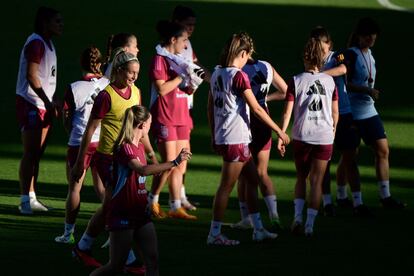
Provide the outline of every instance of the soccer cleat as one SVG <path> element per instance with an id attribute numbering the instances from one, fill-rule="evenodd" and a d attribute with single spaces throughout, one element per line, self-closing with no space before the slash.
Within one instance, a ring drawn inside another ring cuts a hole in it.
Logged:
<path id="1" fill-rule="evenodd" d="M 125 265 L 123 271 L 124 273 L 128 273 L 134 275 L 145 275 L 146 271 L 146 270 L 145 266 L 141 264 L 136 260 L 130 264 Z"/>
<path id="2" fill-rule="evenodd" d="M 352 202 L 349 198 L 345 198 L 343 199 L 337 199 L 336 201 L 338 206 L 342 208 L 352 208 L 353 206 Z"/>
<path id="3" fill-rule="evenodd" d="M 183 201 L 181 205 L 182 207 L 188 211 L 195 211 L 198 209 L 188 201 Z"/>
<path id="4" fill-rule="evenodd" d="M 237 240 L 231 240 L 222 234 L 220 234 L 216 236 L 208 235 L 207 240 L 207 245 L 211 245 L 226 246 L 235 246 L 240 244 L 241 243 Z"/>
<path id="5" fill-rule="evenodd" d="M 27 202 L 22 202 L 18 207 L 19 210 L 22 215 L 32 215 L 33 213 L 31 206 L 29 201 L 25 201 Z"/>
<path id="6" fill-rule="evenodd" d="M 31 199 L 30 202 L 30 204 L 32 211 L 45 212 L 49 211 L 52 208 L 48 207 L 36 199 Z"/>
<path id="7" fill-rule="evenodd" d="M 166 213 L 162 210 L 159 203 L 152 203 L 151 206 L 151 211 L 152 215 L 154 218 L 163 219 L 167 217 Z"/>
<path id="8" fill-rule="evenodd" d="M 271 232 L 277 232 L 275 233 L 282 231 L 283 229 L 282 225 L 279 218 L 272 218 L 270 222 L 271 224 Z"/>
<path id="9" fill-rule="evenodd" d="M 297 235 L 301 235 L 303 232 L 303 227 L 302 222 L 296 221 L 295 220 L 292 222 L 291 229 L 292 234 Z"/>
<path id="10" fill-rule="evenodd" d="M 78 245 L 74 245 L 76 246 L 72 249 L 72 256 L 82 263 L 87 267 L 93 267 L 97 268 L 103 265 L 96 260 L 96 259 L 92 257 L 91 252 L 90 250 L 84 251 L 79 249 Z"/>
<path id="11" fill-rule="evenodd" d="M 70 235 L 66 235 L 64 234 L 60 236 L 55 237 L 55 242 L 60 243 L 69 244 L 73 244 L 75 243 L 75 239 L 73 233 L 70 233 Z"/>
<path id="12" fill-rule="evenodd" d="M 244 218 L 238 222 L 230 225 L 231 228 L 243 230 L 250 229 L 254 228 L 253 227 L 253 226 L 250 219 L 248 218 Z"/>
<path id="13" fill-rule="evenodd" d="M 197 218 L 196 216 L 190 215 L 186 212 L 184 208 L 179 208 L 176 210 L 175 211 L 171 210 L 168 212 L 168 216 L 171 218 L 183 219 L 188 220 L 196 220 Z"/>
<path id="14" fill-rule="evenodd" d="M 381 199 L 380 200 L 381 203 L 384 208 L 389 209 L 402 209 L 406 207 L 406 204 L 393 198 L 390 195 L 389 197 Z"/>
<path id="15" fill-rule="evenodd" d="M 328 204 L 323 207 L 324 215 L 324 216 L 331 217 L 335 217 L 336 215 L 335 206 L 332 204 Z"/>
<path id="16" fill-rule="evenodd" d="M 277 238 L 279 236 L 275 233 L 272 233 L 263 228 L 259 230 L 254 230 L 253 233 L 252 237 L 253 241 L 257 242 L 261 242 L 265 240 L 272 240 Z"/>
<path id="17" fill-rule="evenodd" d="M 359 205 L 353 208 L 353 215 L 357 217 L 364 218 L 373 218 L 374 216 L 374 215 L 369 209 L 366 205 L 362 204 Z"/>

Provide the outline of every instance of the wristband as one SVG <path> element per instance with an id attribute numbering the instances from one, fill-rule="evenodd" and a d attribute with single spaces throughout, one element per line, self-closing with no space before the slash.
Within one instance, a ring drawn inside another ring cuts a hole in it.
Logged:
<path id="1" fill-rule="evenodd" d="M 152 151 L 148 153 L 147 152 L 147 156 L 150 158 L 154 157 L 155 153 L 156 152 Z"/>
<path id="2" fill-rule="evenodd" d="M 172 161 L 174 167 L 177 167 L 179 164 L 177 160 L 176 159 Z"/>

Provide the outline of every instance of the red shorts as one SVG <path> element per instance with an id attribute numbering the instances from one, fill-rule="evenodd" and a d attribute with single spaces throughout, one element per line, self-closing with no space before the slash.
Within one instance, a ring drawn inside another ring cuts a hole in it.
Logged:
<path id="1" fill-rule="evenodd" d="M 251 153 L 248 144 L 234 144 L 232 145 L 215 145 L 214 147 L 216 152 L 223 157 L 223 160 L 227 162 L 247 162 L 251 157 Z"/>
<path id="2" fill-rule="evenodd" d="M 252 141 L 249 146 L 251 151 L 252 151 L 252 154 L 256 155 L 261 151 L 269 150 L 271 149 L 272 141 L 272 129 L 257 118 L 253 115 L 251 118 L 250 127 L 251 127 Z"/>
<path id="3" fill-rule="evenodd" d="M 327 161 L 331 159 L 332 154 L 333 150 L 333 146 L 332 144 L 328 145 L 316 145 L 310 144 L 300 141 L 293 140 L 293 144 L 294 156 L 295 162 L 302 163 L 307 163 L 311 161 L 312 159 L 327 160 Z"/>
<path id="4" fill-rule="evenodd" d="M 95 158 L 93 158 L 99 143 L 97 142 L 92 142 L 94 143 L 90 143 L 85 155 L 84 162 L 84 168 L 87 169 L 90 167 L 95 165 Z M 79 151 L 79 146 L 68 146 L 67 153 L 67 161 L 71 169 L 73 167 L 76 161 Z"/>
<path id="5" fill-rule="evenodd" d="M 105 187 L 109 185 L 111 185 L 112 177 L 113 156 L 108 154 L 101 153 L 97 151 L 96 151 L 94 155 L 94 161 L 96 165 L 97 171 Z"/>
<path id="6" fill-rule="evenodd" d="M 45 109 L 40 109 L 19 95 L 16 95 L 16 115 L 18 124 L 21 131 L 45 128 L 49 128 L 52 123 L 49 115 Z"/>
<path id="7" fill-rule="evenodd" d="M 154 124 L 152 130 L 153 128 L 153 134 L 157 143 L 162 143 L 170 141 L 185 140 L 189 141 L 190 137 L 190 133 L 191 129 L 187 126 L 166 126 L 158 124 Z"/>

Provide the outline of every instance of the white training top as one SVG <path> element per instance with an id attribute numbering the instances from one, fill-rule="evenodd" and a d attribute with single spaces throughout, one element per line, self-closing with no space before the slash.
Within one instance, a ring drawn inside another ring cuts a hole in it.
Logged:
<path id="1" fill-rule="evenodd" d="M 353 68 L 352 75 L 348 75 L 348 81 L 356 85 L 374 88 L 376 73 L 375 60 L 369 48 L 367 53 L 363 53 L 358 47 L 353 47 L 348 49 L 356 54 L 355 64 L 352 64 Z M 374 116 L 379 115 L 374 105 L 374 101 L 370 95 L 363 93 L 353 93 L 350 89 L 349 93 L 349 97 L 351 105 L 352 113 L 354 120 L 360 120 L 370 118 Z M 371 76 L 372 81 L 370 84 L 368 80 Z"/>
<path id="2" fill-rule="evenodd" d="M 179 54 L 179 55 L 183 57 L 187 60 L 192 61 L 194 60 L 194 55 L 192 46 L 190 40 L 187 41 L 187 46 L 183 51 L 183 52 Z M 188 104 L 188 108 L 191 109 L 193 108 L 194 97 L 193 94 L 189 95 L 187 93 Z"/>
<path id="3" fill-rule="evenodd" d="M 248 75 L 252 90 L 257 100 L 262 107 L 267 107 L 266 98 L 273 81 L 273 68 L 267 61 L 257 60 L 253 63 L 248 63 L 241 69 Z"/>
<path id="4" fill-rule="evenodd" d="M 49 41 L 49 45 L 45 42 L 41 36 L 33 32 L 28 38 L 25 43 L 22 51 L 21 51 L 18 75 L 17 80 L 16 90 L 16 94 L 21 96 L 28 101 L 40 109 L 45 109 L 44 103 L 34 91 L 30 86 L 27 77 L 27 72 L 28 62 L 25 56 L 25 48 L 31 41 L 36 40 L 40 40 L 44 45 L 45 50 L 44 54 L 39 65 L 39 69 L 38 76 L 40 80 L 42 88 L 48 98 L 51 102 L 56 89 L 57 61 L 56 52 L 51 40 Z"/>
<path id="5" fill-rule="evenodd" d="M 109 80 L 105 77 L 103 77 L 99 79 L 93 78 L 89 81 L 85 80 L 82 80 L 75 82 L 70 85 L 72 92 L 75 104 L 75 108 L 72 120 L 72 128 L 69 139 L 68 146 L 79 146 L 81 142 L 87 123 L 88 122 L 95 98 L 101 90 L 102 91 L 109 84 Z M 92 137 L 91 142 L 98 142 L 100 133 L 100 125 L 95 131 Z"/>
<path id="6" fill-rule="evenodd" d="M 219 145 L 244 144 L 251 142 L 251 138 L 249 108 L 242 95 L 236 93 L 233 89 L 233 79 L 237 72 L 241 72 L 240 69 L 233 67 L 217 67 L 212 75 L 210 84 L 214 107 L 214 126 L 215 144 Z"/>
<path id="7" fill-rule="evenodd" d="M 335 84 L 332 77 L 324 73 L 315 73 L 305 72 L 293 77 L 294 83 L 294 106 L 293 110 L 294 116 L 294 122 L 292 132 L 292 139 L 311 144 L 322 145 L 332 144 L 334 140 L 332 110 L 332 99 L 335 92 Z"/>

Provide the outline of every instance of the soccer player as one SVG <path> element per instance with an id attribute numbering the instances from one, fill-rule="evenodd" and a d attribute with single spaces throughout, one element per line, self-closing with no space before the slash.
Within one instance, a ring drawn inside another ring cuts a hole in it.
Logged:
<path id="1" fill-rule="evenodd" d="M 380 31 L 378 24 L 372 18 L 362 18 L 358 22 L 350 38 L 348 51 L 346 57 L 349 63 L 347 77 L 347 88 L 351 105 L 352 114 L 359 133 L 358 142 L 362 138 L 366 145 L 370 146 L 373 150 L 375 154 L 375 164 L 376 174 L 379 191 L 380 201 L 384 208 L 395 209 L 405 208 L 405 204 L 391 197 L 389 178 L 389 148 L 387 139 L 382 121 L 375 107 L 375 100 L 378 99 L 380 92 L 375 86 L 376 68 L 375 60 L 372 54 L 371 49 L 375 44 L 378 35 Z"/>
<path id="2" fill-rule="evenodd" d="M 324 66 L 322 69 L 326 74 L 333 76 L 337 88 L 338 94 L 339 117 L 334 139 L 335 147 L 339 150 L 341 155 L 336 174 L 337 190 L 337 204 L 342 207 L 353 206 L 354 216 L 367 217 L 372 217 L 372 214 L 363 202 L 362 198 L 359 172 L 356 159 L 358 144 L 358 135 L 354 126 L 350 103 L 346 87 L 346 74 L 347 70 L 344 53 L 340 51 L 336 52 L 331 51 L 332 45 L 331 37 L 326 29 L 319 26 L 312 30 L 310 36 L 320 41 L 323 50 Z M 325 216 L 335 216 L 335 209 L 330 192 L 330 160 L 326 170 L 322 187 L 322 196 Z M 353 199 L 353 203 L 348 199 L 346 189 L 346 182 L 349 182 Z"/>
<path id="3" fill-rule="evenodd" d="M 190 132 L 192 125 L 192 120 L 189 113 L 187 94 L 192 94 L 196 88 L 190 84 L 191 80 L 187 70 L 192 63 L 178 58 L 176 55 L 182 52 L 186 47 L 188 38 L 188 34 L 183 26 L 174 22 L 164 21 L 160 21 L 157 25 L 157 30 L 160 36 L 161 40 L 160 44 L 156 47 L 157 53 L 152 62 L 150 70 L 151 90 L 151 113 L 153 117 L 153 125 L 152 130 L 163 162 L 171 161 L 178 155 L 182 148 L 188 147 Z M 182 207 L 181 196 L 181 188 L 186 165 L 185 160 L 179 166 L 161 174 L 158 181 L 154 181 L 151 190 L 149 197 L 149 201 L 151 205 L 152 213 L 158 217 L 166 217 L 158 204 L 160 190 L 158 186 L 169 179 L 170 204 L 169 217 L 176 218 L 194 220 L 196 216 L 191 215 Z"/>
<path id="4" fill-rule="evenodd" d="M 278 234 L 271 233 L 264 229 L 258 210 L 257 186 L 260 180 L 248 146 L 251 141 L 250 122 L 250 111 L 274 131 L 275 131 L 284 144 L 289 144 L 289 138 L 273 121 L 257 101 L 252 91 L 248 77 L 242 70 L 254 50 L 253 41 L 247 33 L 241 32 L 232 36 L 226 44 L 221 55 L 220 64 L 212 74 L 208 104 L 208 112 L 214 147 L 217 153 L 223 157 L 222 173 L 220 183 L 213 202 L 213 217 L 207 241 L 208 245 L 232 246 L 240 244 L 238 240 L 229 239 L 221 233 L 221 227 L 230 194 L 237 179 L 242 178 L 246 180 L 246 199 L 250 217 L 254 229 L 252 237 L 254 241 L 262 241 L 266 239 L 275 239 Z"/>
<path id="5" fill-rule="evenodd" d="M 73 182 L 70 176 L 70 171 L 76 160 L 83 133 L 84 133 L 92 108 L 94 100 L 99 92 L 103 90 L 109 84 L 109 80 L 102 76 L 101 68 L 102 60 L 102 56 L 98 48 L 91 46 L 83 51 L 81 58 L 81 66 L 83 74 L 82 79 L 70 84 L 65 94 L 63 115 L 64 125 L 69 134 L 66 168 L 68 183 L 69 181 L 68 193 L 66 203 L 66 212 L 64 230 L 63 235 L 56 237 L 55 241 L 59 243 L 74 243 L 74 231 L 76 219 L 80 208 L 80 193 L 86 173 L 87 169 L 91 167 L 94 188 L 96 193 L 101 201 L 104 199 L 105 189 L 99 176 L 93 159 L 99 141 L 100 127 L 96 129 L 92 137 L 86 153 L 85 162 L 84 166 L 85 170 L 79 181 Z"/>
<path id="6" fill-rule="evenodd" d="M 273 183 L 268 174 L 268 164 L 270 156 L 270 151 L 272 143 L 272 129 L 252 114 L 250 114 L 250 125 L 252 137 L 252 142 L 249 146 L 260 177 L 259 187 L 264 198 L 268 211 L 270 221 L 274 230 L 278 232 L 281 228 L 277 206 L 277 201 Z M 269 110 L 266 102 L 270 100 L 285 100 L 287 86 L 284 80 L 276 71 L 271 64 L 265 61 L 249 59 L 247 63 L 242 69 L 248 76 L 250 81 L 252 91 L 261 107 L 269 114 Z M 245 181 L 242 177 L 238 184 L 238 193 L 239 203 L 242 220 L 234 225 L 231 227 L 244 229 L 253 227 L 248 217 L 247 205 L 245 201 Z M 272 85 L 278 90 L 274 93 L 268 94 Z"/>
<path id="7" fill-rule="evenodd" d="M 154 225 L 151 221 L 147 208 L 147 192 L 145 188 L 145 181 L 147 175 L 159 173 L 177 166 L 183 161 L 191 159 L 191 153 L 186 149 L 182 149 L 179 154 L 173 161 L 160 164 L 147 165 L 145 154 L 144 147 L 141 141 L 143 134 L 147 135 L 151 125 L 151 116 L 148 110 L 142 106 L 132 106 L 126 110 L 121 130 L 117 139 L 114 145 L 114 177 L 112 187 L 113 193 L 108 205 L 107 220 L 107 227 L 110 232 L 110 259 L 108 263 L 92 272 L 91 275 L 114 275 L 118 272 L 121 272 L 128 255 L 128 251 L 133 240 L 137 242 L 145 262 L 146 270 L 145 275 L 158 275 L 158 258 L 157 239 Z"/>
<path id="8" fill-rule="evenodd" d="M 45 149 L 52 124 L 53 119 L 58 116 L 58 101 L 55 94 L 56 86 L 57 64 L 56 50 L 51 39 L 55 36 L 61 36 L 63 28 L 63 19 L 61 14 L 57 10 L 46 7 L 40 7 L 37 12 L 35 20 L 34 33 L 27 38 L 20 56 L 19 68 L 16 89 L 16 113 L 21 135 L 23 146 L 23 155 L 20 163 L 19 172 L 19 178 L 21 201 L 19 208 L 21 214 L 30 215 L 35 211 L 49 211 L 47 207 L 37 200 L 36 195 L 37 181 L 39 170 L 39 163 Z"/>
<path id="9" fill-rule="evenodd" d="M 331 158 L 335 131 L 338 119 L 338 109 L 337 92 L 332 77 L 324 73 L 319 72 L 323 65 L 323 52 L 322 45 L 319 39 L 310 37 L 305 45 L 303 57 L 305 72 L 294 76 L 288 86 L 285 108 L 282 118 L 282 130 L 286 131 L 293 111 L 294 119 L 292 132 L 294 151 L 294 156 L 297 174 L 295 189 L 294 210 L 294 218 L 291 229 L 294 234 L 302 233 L 303 227 L 303 221 L 302 214 L 305 202 L 306 192 L 306 181 L 309 176 L 311 186 L 305 226 L 305 236 L 313 236 L 314 221 L 318 213 L 320 203 L 322 182 L 328 162 Z M 285 147 L 279 139 L 278 148 L 282 156 L 285 154 Z"/>
<path id="10" fill-rule="evenodd" d="M 101 265 L 92 257 L 90 252 L 93 242 L 99 233 L 103 231 L 105 224 L 104 220 L 105 216 L 106 207 L 112 194 L 112 190 L 110 184 L 112 179 L 111 174 L 111 170 L 113 158 L 112 152 L 114 143 L 118 135 L 122 125 L 122 120 L 126 109 L 130 107 L 141 103 L 141 97 L 140 90 L 133 84 L 137 78 L 140 66 L 137 57 L 133 54 L 126 52 L 122 49 L 116 49 L 114 56 L 111 77 L 111 82 L 104 90 L 99 93 L 94 102 L 90 117 L 81 142 L 77 159 L 72 169 L 71 173 L 72 181 L 79 181 L 84 171 L 84 161 L 87 149 L 94 133 L 98 126 L 101 125 L 101 129 L 98 147 L 96 153 L 97 171 L 105 187 L 105 196 L 102 207 L 98 209 L 89 222 L 88 226 L 82 237 L 72 251 L 74 256 L 78 258 L 87 266 L 97 267 Z M 146 151 L 153 151 L 147 135 L 144 135 L 143 142 Z M 127 264 L 134 263 L 135 257 L 131 249 Z M 129 265 L 126 269 L 133 269 Z"/>

